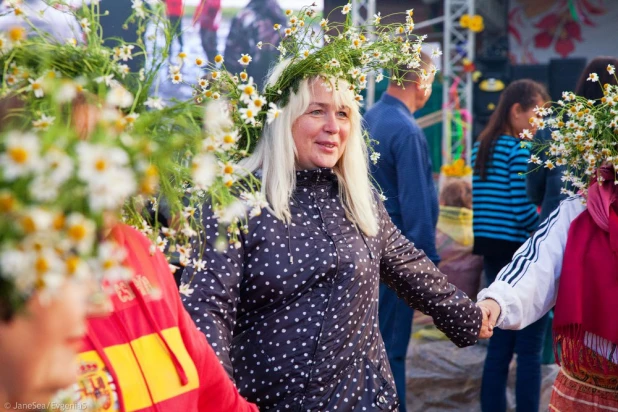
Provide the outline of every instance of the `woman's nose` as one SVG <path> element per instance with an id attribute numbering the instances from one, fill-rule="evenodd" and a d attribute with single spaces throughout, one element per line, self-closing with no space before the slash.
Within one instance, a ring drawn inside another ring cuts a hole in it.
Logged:
<path id="1" fill-rule="evenodd" d="M 336 134 L 339 133 L 340 128 L 338 122 L 338 120 L 335 113 L 328 113 L 326 117 L 326 120 L 324 126 L 324 130 L 328 133 L 332 134 Z"/>

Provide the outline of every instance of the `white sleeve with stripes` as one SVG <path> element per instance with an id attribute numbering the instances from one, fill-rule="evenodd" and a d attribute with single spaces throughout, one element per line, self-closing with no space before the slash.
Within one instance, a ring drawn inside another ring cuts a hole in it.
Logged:
<path id="1" fill-rule="evenodd" d="M 501 306 L 501 313 L 496 325 L 503 329 L 521 329 L 533 323 L 547 313 L 555 304 L 564 253 L 570 224 L 577 216 L 585 210 L 581 197 L 572 197 L 561 202 L 560 206 L 544 221 L 532 237 L 518 249 L 511 262 L 501 270 L 496 279 L 488 288 L 482 290 L 477 297 L 479 301 L 490 298 L 495 300 Z"/>

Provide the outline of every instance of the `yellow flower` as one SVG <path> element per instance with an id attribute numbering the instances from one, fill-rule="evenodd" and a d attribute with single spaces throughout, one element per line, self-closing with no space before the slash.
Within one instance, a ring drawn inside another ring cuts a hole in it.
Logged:
<path id="1" fill-rule="evenodd" d="M 471 17 L 468 27 L 471 31 L 476 33 L 480 32 L 484 30 L 484 22 L 482 16 L 478 15 L 475 15 Z"/>
<path id="2" fill-rule="evenodd" d="M 219 54 L 215 56 L 214 61 L 215 63 L 219 64 L 223 63 L 224 59 L 222 55 Z"/>
<path id="3" fill-rule="evenodd" d="M 469 28 L 471 17 L 469 14 L 463 14 L 460 18 L 459 22 L 461 27 L 464 28 Z"/>
<path id="4" fill-rule="evenodd" d="M 11 42 L 16 43 L 23 41 L 26 37 L 26 32 L 24 28 L 17 26 L 16 26 L 9 29 L 8 34 L 9 38 Z"/>

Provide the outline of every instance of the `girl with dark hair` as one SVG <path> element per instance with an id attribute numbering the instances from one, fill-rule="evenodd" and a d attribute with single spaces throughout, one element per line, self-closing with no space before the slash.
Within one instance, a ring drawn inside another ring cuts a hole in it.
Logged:
<path id="1" fill-rule="evenodd" d="M 509 263 L 513 254 L 528 238 L 538 225 L 538 214 L 535 206 L 527 199 L 525 174 L 530 153 L 527 147 L 522 146 L 518 136 L 526 129 L 532 129 L 530 118 L 535 116 L 534 109 L 550 99 L 543 85 L 530 80 L 523 79 L 511 83 L 503 92 L 497 107 L 474 147 L 472 155 L 473 170 L 473 209 L 474 253 L 483 256 L 483 264 L 488 283 L 492 283 L 502 267 Z M 482 411 L 506 411 L 506 387 L 509 365 L 515 352 L 518 356 L 516 402 L 518 411 L 533 411 L 539 408 L 541 375 L 540 366 L 546 317 L 524 330 L 516 332 L 496 329 L 490 341 L 483 376 L 481 394 Z"/>
<path id="2" fill-rule="evenodd" d="M 603 98 L 603 89 L 599 85 L 616 84 L 616 78 L 614 74 L 609 74 L 608 67 L 612 66 L 616 67 L 618 64 L 618 60 L 616 57 L 606 56 L 600 56 L 591 60 L 586 67 L 579 78 L 575 92 L 576 96 L 581 96 L 591 100 L 597 100 Z M 587 80 L 590 73 L 597 73 L 599 79 L 599 83 L 593 82 Z"/>

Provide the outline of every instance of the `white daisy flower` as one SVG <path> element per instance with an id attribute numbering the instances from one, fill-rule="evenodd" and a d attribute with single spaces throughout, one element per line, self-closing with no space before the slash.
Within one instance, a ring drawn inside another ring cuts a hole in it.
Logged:
<path id="1" fill-rule="evenodd" d="M 144 104 L 148 107 L 152 109 L 158 110 L 162 110 L 166 105 L 162 98 L 158 97 L 149 97 Z"/>
<path id="2" fill-rule="evenodd" d="M 271 102 L 270 104 L 269 102 L 269 109 L 267 113 L 267 123 L 269 124 L 273 122 L 281 113 L 281 111 L 277 106 L 275 103 Z"/>
<path id="3" fill-rule="evenodd" d="M 189 297 L 193 294 L 194 290 L 194 288 L 192 288 L 191 289 L 190 284 L 181 283 L 179 290 L 180 294 L 185 295 L 183 296 Z"/>
<path id="4" fill-rule="evenodd" d="M 237 61 L 243 66 L 248 66 L 252 60 L 252 57 L 248 54 L 241 54 L 241 58 Z"/>
<path id="5" fill-rule="evenodd" d="M 255 125 L 256 121 L 257 121 L 256 116 L 258 114 L 258 110 L 254 108 L 250 107 L 246 107 L 248 108 L 241 108 L 239 111 L 241 115 L 241 119 L 247 124 Z"/>
<path id="6" fill-rule="evenodd" d="M 0 154 L 0 165 L 3 170 L 3 176 L 6 180 L 11 181 L 36 171 L 40 170 L 42 164 L 40 160 L 40 145 L 39 138 L 33 134 L 23 134 L 14 131 L 9 133 L 6 138 L 4 152 Z"/>
<path id="7" fill-rule="evenodd" d="M 43 114 L 39 119 L 33 121 L 32 123 L 34 128 L 38 130 L 42 130 L 42 131 L 46 130 L 54 123 L 55 119 L 56 118 L 52 116 L 48 116 Z"/>
<path id="8" fill-rule="evenodd" d="M 43 83 L 43 79 L 42 77 L 35 80 L 36 79 L 29 78 L 28 81 L 31 84 L 26 89 L 33 92 L 36 98 L 42 98 L 44 95 Z"/>
<path id="9" fill-rule="evenodd" d="M 125 108 L 129 107 L 133 104 L 134 98 L 132 94 L 123 87 L 121 85 L 117 84 L 110 90 L 106 98 L 106 102 L 110 105 L 121 108 Z"/>
<path id="10" fill-rule="evenodd" d="M 192 160 L 191 171 L 195 187 L 201 190 L 207 190 L 213 184 L 217 174 L 216 163 L 216 158 L 211 154 L 202 154 L 194 157 Z"/>
<path id="11" fill-rule="evenodd" d="M 351 11 L 352 7 L 350 3 L 349 3 L 344 6 L 343 7 L 341 13 L 345 15 L 346 15 Z"/>
<path id="12" fill-rule="evenodd" d="M 90 23 L 88 19 L 86 18 L 82 18 L 79 23 L 83 31 L 83 32 L 87 34 L 91 32 Z"/>

